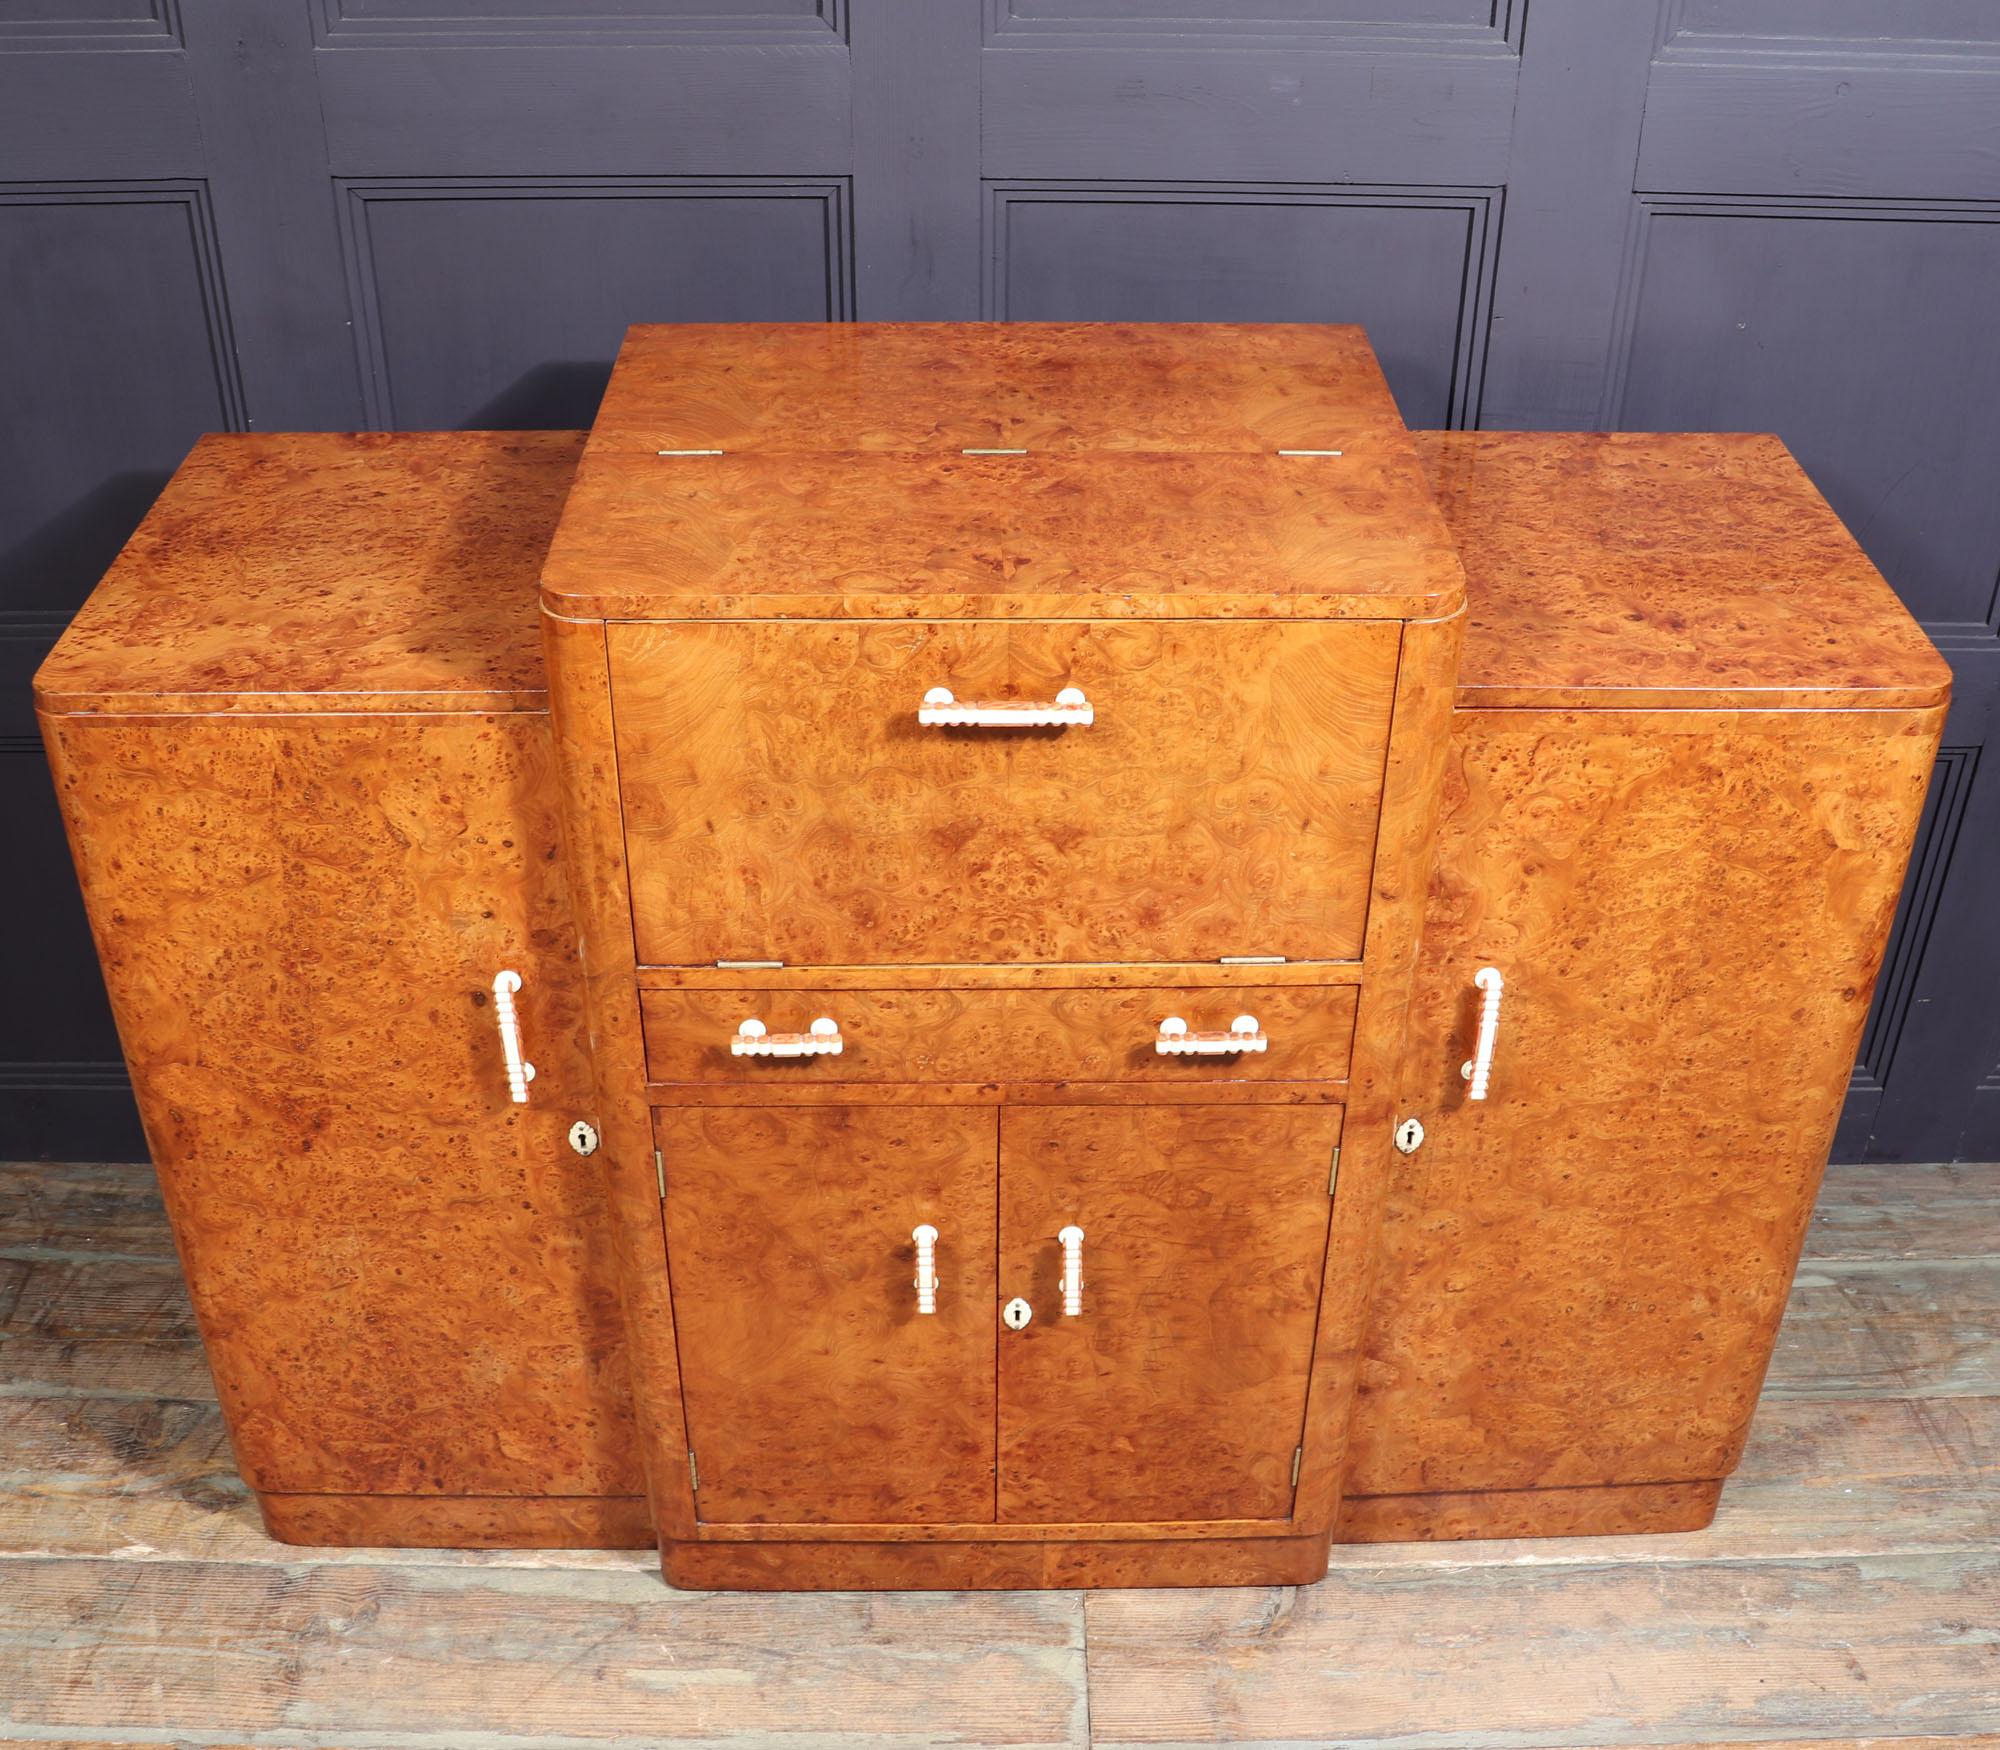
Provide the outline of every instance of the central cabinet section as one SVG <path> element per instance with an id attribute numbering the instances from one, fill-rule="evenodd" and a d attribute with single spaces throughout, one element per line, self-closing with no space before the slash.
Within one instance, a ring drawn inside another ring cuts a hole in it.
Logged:
<path id="1" fill-rule="evenodd" d="M 654 1123 L 667 1174 L 665 1225 L 699 1514 L 711 1524 L 1020 1524 L 1288 1519 L 1304 1428 L 1341 1114 L 1336 1106 L 1091 1106 L 663 1108 Z M 927 1227 L 932 1289 L 921 1292 L 916 1235 Z"/>
<path id="2" fill-rule="evenodd" d="M 620 357 L 543 575 L 550 669 L 592 1007 L 592 1041 L 654 1508 L 669 1579 L 701 1587 L 1288 1581 L 1323 1571 L 1393 1119 L 1389 1096 L 1416 937 L 1463 600 L 1458 564 L 1366 345 L 1355 330 L 887 326 L 846 330 L 635 330 Z"/>

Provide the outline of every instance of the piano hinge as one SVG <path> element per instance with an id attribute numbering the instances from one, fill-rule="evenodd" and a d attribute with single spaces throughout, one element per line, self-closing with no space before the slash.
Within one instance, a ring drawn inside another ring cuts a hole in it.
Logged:
<path id="1" fill-rule="evenodd" d="M 699 1477 L 695 1451 L 690 1448 L 687 1453 L 691 1491 L 698 1494 L 699 1488 Z"/>
<path id="2" fill-rule="evenodd" d="M 655 451 L 657 456 L 670 458 L 687 457 L 710 457 L 724 455 L 724 450 L 717 448 L 697 448 L 693 449 L 663 449 Z"/>
<path id="3" fill-rule="evenodd" d="M 1275 965 L 1288 963 L 1284 955 L 1238 955 L 1218 957 L 1218 965 Z"/>
<path id="4" fill-rule="evenodd" d="M 781 960 L 734 960 L 718 959 L 713 964 L 717 969 L 732 970 L 757 970 L 780 969 L 786 964 Z"/>
<path id="5" fill-rule="evenodd" d="M 663 1155 L 661 1150 L 657 1146 L 653 1151 L 656 1170 L 656 1178 L 660 1200 L 664 1201 L 666 1191 Z"/>
<path id="6" fill-rule="evenodd" d="M 1329 1197 L 1336 1194 L 1341 1151 L 1339 1144 L 1333 1147 L 1328 1184 Z"/>
<path id="7" fill-rule="evenodd" d="M 1295 1490 L 1299 1483 L 1302 1467 L 1303 1450 L 1302 1445 L 1295 1448 L 1291 1472 L 1291 1485 Z"/>
<path id="8" fill-rule="evenodd" d="M 1306 458 L 1317 457 L 1340 458 L 1345 453 L 1338 449 L 1279 449 L 1276 453 L 1280 457 Z"/>
<path id="9" fill-rule="evenodd" d="M 1025 448 L 1008 448 L 992 447 L 988 448 L 969 447 L 961 449 L 961 455 L 969 457 L 1009 456 L 1025 456 L 1030 452 Z"/>

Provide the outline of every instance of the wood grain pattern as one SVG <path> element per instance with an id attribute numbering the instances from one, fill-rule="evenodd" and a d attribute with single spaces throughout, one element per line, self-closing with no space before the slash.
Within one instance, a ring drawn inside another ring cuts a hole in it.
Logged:
<path id="1" fill-rule="evenodd" d="M 800 1083 L 1118 1081 L 1146 1088 L 1161 1083 L 1189 1091 L 1246 1082 L 1341 1079 L 1347 1072 L 1356 1001 L 1354 989 L 1235 986 L 1178 988 L 965 991 L 957 989 L 807 991 L 747 986 L 740 990 L 652 990 L 642 994 L 649 1077 L 656 1083 L 748 1082 L 778 1101 Z M 729 1043 L 742 1019 L 761 1016 L 774 1031 L 802 1029 L 821 1014 L 837 1021 L 844 1046 L 839 1056 L 778 1060 L 732 1057 Z M 1154 1048 L 1161 1019 L 1180 1015 L 1195 1029 L 1225 1030 L 1240 1013 L 1254 1013 L 1269 1040 L 1265 1051 L 1225 1057 L 1162 1057 Z"/>
<path id="2" fill-rule="evenodd" d="M 1427 432 L 1412 434 L 1467 567 L 1471 622 L 1459 684 L 1460 704 L 1483 706 L 1927 707 L 1945 702 L 1950 670 L 1778 438 L 1749 434 Z"/>
<path id="3" fill-rule="evenodd" d="M 685 1474 L 686 1435 L 671 1293 L 667 1276 L 650 1113 L 636 1095 L 646 1078 L 635 976 L 628 870 L 618 787 L 605 628 L 544 616 L 551 712 L 562 797 L 563 839 L 583 968 L 601 1142 L 598 1157 L 607 1193 L 615 1273 L 623 1292 L 628 1368 L 640 1446 L 656 1528 L 663 1538 L 686 1535 L 694 1528 L 694 1499 Z"/>
<path id="4" fill-rule="evenodd" d="M 278 1494 L 261 1493 L 256 1497 L 265 1530 L 282 1544 L 315 1546 L 543 1549 L 653 1549 L 657 1541 L 645 1496 L 490 1496 Z"/>
<path id="5" fill-rule="evenodd" d="M 750 1110 L 661 1110 L 654 1118 L 667 1181 L 665 1218 L 689 1441 L 699 1467 L 698 1516 L 704 1521 L 887 1523 L 993 1518 L 994 1225 L 996 1118 L 981 1109 L 783 1108 Z M 913 1229 L 926 1221 L 937 1228 L 937 1313 L 917 1313 Z"/>
<path id="6" fill-rule="evenodd" d="M 1742 1446 L 1855 1052 L 1936 744 L 1940 713 L 1499 713 L 1459 713 L 1415 1007 L 1405 1100 L 1430 1131 L 1422 1150 L 1398 1161 L 1350 1463 L 1349 1492 L 1367 1495 L 1685 1480 L 1726 1475 Z M 1457 1070 L 1470 1051 L 1473 972 L 1490 962 L 1508 978 L 1490 1100 L 1469 1104 Z"/>
<path id="7" fill-rule="evenodd" d="M 1311 1584 L 1327 1570 L 1328 1545 L 1325 1532 L 1312 1535 L 1181 1541 L 1156 1537 L 1130 1542 L 896 1543 L 676 1543 L 662 1548 L 668 1581 L 679 1588 L 766 1591 L 1006 1591 L 1076 1587 L 1186 1587 Z"/>
<path id="8" fill-rule="evenodd" d="M 850 618 L 1379 620 L 1452 613 L 1465 599 L 1459 558 L 1427 498 L 1423 475 L 1399 433 L 1388 445 L 1362 444 L 1330 456 L 1118 454 L 937 455 L 759 454 L 680 457 L 586 452 L 543 573 L 543 605 L 567 617 L 648 620 Z"/>
<path id="9" fill-rule="evenodd" d="M 44 712 L 169 713 L 381 709 L 414 711 L 537 708 L 545 702 L 535 577 L 581 451 L 581 434 L 561 432 L 448 433 L 210 434 L 199 441 L 36 677 L 37 701 Z"/>
<path id="10" fill-rule="evenodd" d="M 1399 434 L 1401 422 L 1367 338 L 1359 327 L 1315 324 L 950 323 L 884 322 L 833 324 L 646 324 L 629 329 L 592 430 L 597 449 L 651 455 L 662 449 L 721 449 L 731 452 L 956 452 L 963 448 L 1024 447 L 1037 451 L 1272 452 L 1280 448 L 1337 447 L 1354 432 Z"/>
<path id="11" fill-rule="evenodd" d="M 1341 1128 L 1335 1110 L 1134 1107 L 1127 1109 L 1009 1109 L 1000 1115 L 1000 1297 L 1026 1297 L 1036 1316 L 1023 1331 L 1000 1330 L 998 1515 L 1002 1520 L 1287 1519 L 1292 1511 L 1294 1453 L 1302 1436 L 1330 1208 L 1329 1171 Z M 1082 1315 L 1062 1316 L 1058 1230 L 1072 1222 L 1084 1228 Z"/>
<path id="12" fill-rule="evenodd" d="M 1349 1099 L 1344 1116 L 1341 1169 L 1323 1277 L 1304 1450 L 1294 1509 L 1296 1522 L 1312 1529 L 1331 1527 L 1345 1477 L 1349 1425 L 1366 1334 L 1379 1231 L 1390 1187 L 1401 1069 L 1442 788 L 1452 696 L 1465 620 L 1462 614 L 1448 620 L 1411 623 L 1404 632 L 1365 947 L 1368 972 L 1358 1013 Z"/>
<path id="13" fill-rule="evenodd" d="M 615 1284 L 603 1262 L 604 1208 L 595 1170 L 569 1151 L 562 1132 L 588 1105 L 588 1070 L 557 832 L 549 726 L 534 714 L 287 718 L 44 719 L 49 749 L 121 1035 L 240 1464 L 252 1484 L 277 1491 L 478 1494 L 636 1492 L 637 1473 Z M 490 1006 L 489 982 L 503 965 L 520 969 L 527 1050 L 541 1072 L 528 1108 L 509 1105 Z"/>
<path id="14" fill-rule="evenodd" d="M 610 626 L 617 741 L 638 956 L 652 963 L 776 958 L 791 963 L 1197 960 L 1248 954 L 1347 960 L 1360 951 L 1397 660 L 1396 626 L 962 626 L 928 623 L 893 627 L 740 625 Z M 1093 726 L 1049 731 L 929 730 L 915 722 L 923 692 L 940 683 L 983 697 L 1050 697 L 1065 684 L 1083 687 L 1098 711 Z"/>

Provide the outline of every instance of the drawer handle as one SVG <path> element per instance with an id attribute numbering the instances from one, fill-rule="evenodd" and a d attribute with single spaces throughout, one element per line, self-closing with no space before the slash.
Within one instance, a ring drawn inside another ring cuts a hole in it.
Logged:
<path id="1" fill-rule="evenodd" d="M 1061 1283 L 1062 1310 L 1065 1316 L 1073 1317 L 1081 1315 L 1083 1282 L 1082 1267 L 1082 1247 L 1086 1232 L 1079 1226 L 1071 1224 L 1062 1228 L 1057 1237 L 1064 1253 Z"/>
<path id="2" fill-rule="evenodd" d="M 912 1235 L 916 1248 L 916 1273 L 914 1281 L 917 1297 L 917 1311 L 919 1315 L 934 1315 L 936 1311 L 936 1295 L 938 1280 L 935 1270 L 935 1249 L 939 1234 L 935 1226 L 926 1223 L 914 1228 Z"/>
<path id="3" fill-rule="evenodd" d="M 743 1021 L 730 1043 L 733 1056 L 799 1057 L 842 1054 L 844 1043 L 837 1024 L 832 1018 L 822 1017 L 812 1021 L 808 1032 L 771 1034 L 762 1021 L 754 1018 Z"/>
<path id="4" fill-rule="evenodd" d="M 528 1099 L 527 1083 L 536 1075 L 535 1067 L 523 1058 L 514 994 L 520 990 L 523 982 L 519 974 L 511 970 L 503 970 L 494 979 L 492 988 L 511 1101 L 516 1104 L 526 1104 Z"/>
<path id="5" fill-rule="evenodd" d="M 1496 1041 L 1504 981 L 1501 973 L 1490 965 L 1475 974 L 1474 985 L 1483 995 L 1474 1058 L 1461 1064 L 1461 1075 L 1469 1081 L 1468 1099 L 1479 1101 L 1486 1100 Z"/>
<path id="6" fill-rule="evenodd" d="M 925 693 L 918 715 L 919 723 L 926 726 L 1019 728 L 1075 725 L 1088 726 L 1094 722 L 1094 709 L 1080 689 L 1070 686 L 1059 691 L 1053 703 L 957 701 L 949 688 L 935 687 Z"/>
<path id="7" fill-rule="evenodd" d="M 1232 1022 L 1227 1032 L 1190 1032 L 1186 1021 L 1179 1017 L 1168 1017 L 1160 1022 L 1155 1043 L 1156 1053 L 1163 1055 L 1230 1055 L 1268 1050 L 1268 1040 L 1255 1016 L 1239 1015 Z"/>

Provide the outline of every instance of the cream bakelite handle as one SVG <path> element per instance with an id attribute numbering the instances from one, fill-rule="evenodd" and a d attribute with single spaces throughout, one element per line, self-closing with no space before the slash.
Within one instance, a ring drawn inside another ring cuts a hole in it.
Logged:
<path id="1" fill-rule="evenodd" d="M 1062 1228 L 1057 1237 L 1063 1253 L 1063 1263 L 1061 1283 L 1062 1310 L 1065 1316 L 1073 1317 L 1081 1315 L 1083 1282 L 1082 1267 L 1082 1247 L 1085 1236 L 1084 1230 L 1073 1223 Z"/>
<path id="2" fill-rule="evenodd" d="M 844 1042 L 834 1019 L 822 1017 L 813 1021 L 806 1033 L 771 1034 L 762 1021 L 754 1018 L 743 1021 L 730 1043 L 733 1056 L 760 1056 L 785 1058 L 842 1054 Z"/>
<path id="3" fill-rule="evenodd" d="M 1486 1099 L 1496 1043 L 1504 981 L 1501 972 L 1490 966 L 1481 969 L 1474 977 L 1475 986 L 1483 995 L 1474 1057 L 1461 1065 L 1461 1075 L 1469 1081 L 1468 1098 L 1479 1102 Z"/>
<path id="4" fill-rule="evenodd" d="M 939 1236 L 936 1226 L 926 1223 L 914 1228 L 912 1236 L 916 1249 L 916 1272 L 914 1281 L 917 1297 L 917 1310 L 920 1315 L 934 1315 L 936 1311 L 936 1296 L 938 1281 L 935 1269 L 935 1249 Z"/>
<path id="5" fill-rule="evenodd" d="M 1168 1017 L 1159 1023 L 1155 1044 L 1156 1053 L 1163 1055 L 1227 1055 L 1265 1052 L 1269 1043 L 1256 1017 L 1245 1014 L 1234 1018 L 1228 1032 L 1191 1032 L 1185 1020 L 1179 1017 Z"/>
<path id="6" fill-rule="evenodd" d="M 527 1083 L 535 1077 L 535 1067 L 523 1058 L 518 1019 L 514 996 L 522 987 L 521 975 L 511 970 L 503 970 L 494 979 L 492 989 L 511 1102 L 524 1105 L 528 1099 Z"/>
<path id="7" fill-rule="evenodd" d="M 1053 703 L 957 701 L 949 689 L 936 686 L 925 693 L 918 715 L 919 723 L 926 726 L 1019 728 L 1073 725 L 1088 726 L 1094 722 L 1094 709 L 1080 688 L 1067 687 L 1059 691 Z"/>

